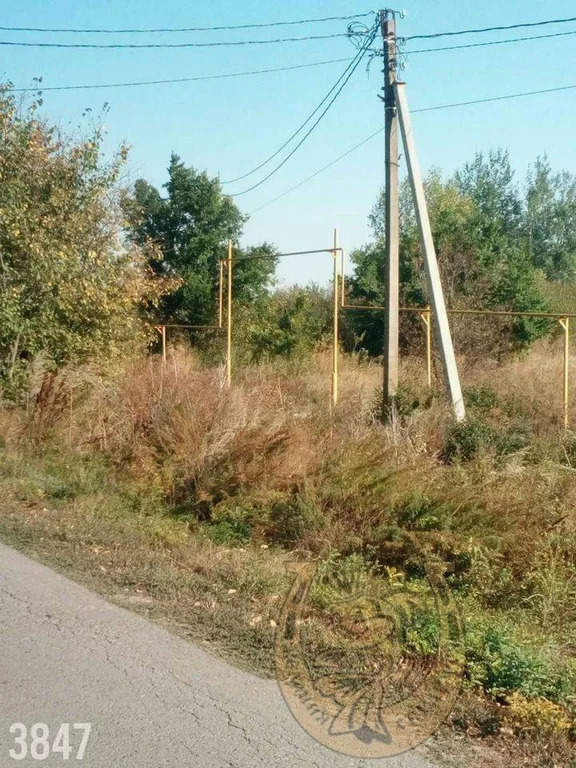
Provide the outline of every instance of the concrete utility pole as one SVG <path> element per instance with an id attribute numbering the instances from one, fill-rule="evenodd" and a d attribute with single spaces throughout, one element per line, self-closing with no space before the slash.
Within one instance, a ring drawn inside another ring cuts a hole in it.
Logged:
<path id="1" fill-rule="evenodd" d="M 229 238 L 228 245 L 227 272 L 227 342 L 226 365 L 226 375 L 227 387 L 230 388 L 232 379 L 232 293 L 233 271 L 233 241 Z"/>
<path id="2" fill-rule="evenodd" d="M 437 340 L 441 355 L 446 383 L 455 417 L 458 422 L 465 418 L 465 410 L 442 287 L 421 175 L 407 102 L 404 83 L 396 81 L 393 86 L 409 173 L 424 259 L 429 294 L 432 307 Z"/>
<path id="3" fill-rule="evenodd" d="M 384 71 L 385 139 L 385 235 L 386 233 L 384 284 L 385 289 L 384 306 L 384 350 L 383 415 L 386 420 L 391 418 L 398 385 L 399 287 L 399 211 L 398 188 L 398 164 L 399 156 L 398 123 L 395 100 L 394 85 L 396 78 L 397 61 L 395 13 L 387 9 L 380 11 L 380 22 L 383 41 Z"/>
<path id="4" fill-rule="evenodd" d="M 338 268 L 338 236 L 337 229 L 334 229 L 333 238 L 334 247 L 333 254 L 334 261 L 333 280 L 333 359 L 332 382 L 332 404 L 335 406 L 338 402 L 338 374 L 339 352 L 339 311 Z"/>

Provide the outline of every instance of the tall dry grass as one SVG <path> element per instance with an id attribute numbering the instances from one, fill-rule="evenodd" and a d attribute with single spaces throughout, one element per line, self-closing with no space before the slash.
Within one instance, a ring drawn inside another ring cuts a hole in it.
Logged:
<path id="1" fill-rule="evenodd" d="M 266 476 L 271 482 L 288 483 L 298 481 L 317 470 L 333 453 L 365 440 L 373 440 L 385 452 L 391 447 L 407 456 L 437 455 L 442 449 L 451 418 L 437 376 L 432 395 L 427 391 L 424 361 L 412 358 L 401 362 L 400 418 L 393 428 L 383 428 L 378 421 L 382 370 L 379 363 L 343 355 L 340 366 L 340 399 L 336 409 L 330 403 L 331 355 L 325 354 L 299 364 L 283 362 L 239 369 L 231 390 L 226 389 L 223 369 L 204 367 L 197 356 L 185 347 L 170 350 L 165 370 L 158 358 L 133 359 L 104 372 L 89 366 L 33 381 L 26 411 L 0 409 L 0 427 L 4 439 L 11 440 L 24 433 L 41 441 L 49 436 L 79 452 L 102 451 L 115 463 L 145 474 L 170 463 L 174 484 L 186 477 L 193 486 L 200 485 L 213 469 L 227 463 L 235 468 L 239 482 L 251 482 Z M 462 360 L 461 376 L 464 389 L 489 387 L 511 412 L 516 402 L 534 435 L 559 440 L 563 416 L 563 375 L 561 342 L 540 344 L 530 354 L 502 365 L 493 362 Z"/>
<path id="2" fill-rule="evenodd" d="M 524 567 L 525 557 L 515 538 L 520 531 L 532 554 L 536 544 L 529 538 L 543 535 L 574 502 L 574 482 L 570 471 L 572 449 L 562 430 L 562 347 L 544 343 L 526 357 L 496 367 L 466 361 L 461 373 L 465 389 L 491 392 L 497 404 L 487 413 L 470 410 L 472 437 L 477 419 L 488 422 L 490 439 L 464 467 L 447 460 L 446 444 L 452 428 L 450 413 L 439 387 L 429 394 L 422 360 L 410 359 L 402 361 L 399 416 L 392 427 L 379 423 L 380 364 L 352 356 L 341 359 L 340 402 L 334 409 L 330 402 L 330 355 L 321 355 L 297 365 L 283 362 L 238 370 L 232 389 L 226 387 L 223 369 L 203 367 L 195 353 L 183 348 L 171 348 L 165 370 L 158 358 L 134 359 L 104 373 L 90 367 L 66 372 L 37 386 L 27 413 L 1 411 L 0 427 L 5 440 L 29 439 L 61 446 L 77 455 L 103 454 L 113 467 L 144 489 L 155 489 L 172 507 L 207 520 L 216 509 L 239 502 L 258 507 L 264 533 L 271 504 L 303 497 L 316 509 L 317 519 L 302 532 L 302 544 L 309 548 L 370 544 L 381 548 L 384 557 L 403 557 L 414 543 L 381 544 L 382 528 L 395 522 L 400 511 L 418 498 L 443 509 L 442 531 L 417 531 L 418 537 L 443 550 L 455 560 L 466 536 L 498 537 L 498 549 Z M 565 514 L 563 526 L 572 521 L 572 512 Z"/>
<path id="3" fill-rule="evenodd" d="M 501 364 L 462 359 L 461 374 L 469 406 L 467 423 L 455 429 L 440 383 L 428 392 L 424 361 L 414 358 L 402 360 L 397 416 L 392 426 L 379 423 L 382 366 L 355 356 L 342 356 L 339 405 L 330 403 L 331 362 L 329 353 L 296 364 L 285 361 L 237 370 L 232 388 L 228 390 L 223 368 L 207 367 L 188 348 L 170 348 L 166 369 L 158 358 L 132 359 L 103 371 L 91 365 L 34 381 L 25 408 L 0 408 L 0 456 L 17 456 L 9 482 L 37 458 L 26 494 L 43 505 L 32 506 L 40 549 L 51 536 L 58 556 L 93 561 L 93 571 L 100 572 L 102 552 L 111 552 L 103 567 L 121 584 L 138 584 L 149 593 L 170 592 L 170 613 L 185 622 L 184 612 L 204 611 L 205 632 L 212 633 L 219 620 L 223 636 L 238 634 L 240 645 L 254 641 L 252 620 L 266 616 L 282 588 L 284 568 L 289 557 L 339 555 L 353 563 L 392 567 L 417 577 L 422 558 L 443 566 L 445 577 L 460 600 L 471 630 L 471 669 L 486 671 L 482 684 L 490 692 L 490 674 L 512 690 L 566 704 L 568 674 L 576 678 L 573 649 L 576 645 L 576 440 L 562 429 L 562 340 L 538 345 L 528 356 Z M 66 466 L 96 459 L 95 486 L 76 494 Z M 28 534 L 28 513 L 20 511 L 3 528 Z M 52 513 L 34 496 L 39 485 L 59 512 Z M 236 617 L 231 624 L 228 600 L 239 600 Z M 515 666 L 516 682 L 507 681 L 508 665 Z M 103 474 L 115 481 L 98 485 Z M 259 638 L 269 650 L 272 638 Z"/>

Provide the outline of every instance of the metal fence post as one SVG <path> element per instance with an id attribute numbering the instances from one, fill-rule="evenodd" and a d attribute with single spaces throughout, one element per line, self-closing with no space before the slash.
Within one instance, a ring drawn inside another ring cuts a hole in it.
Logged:
<path id="1" fill-rule="evenodd" d="M 167 360 L 167 354 L 166 331 L 166 326 L 163 324 L 161 334 L 162 332 L 162 368 L 164 372 L 166 370 Z"/>
<path id="2" fill-rule="evenodd" d="M 563 405 L 564 427 L 566 430 L 569 425 L 569 346 L 570 318 L 567 317 L 557 319 L 564 331 L 564 344 L 563 367 Z"/>
<path id="3" fill-rule="evenodd" d="M 223 282 L 224 264 L 224 260 L 220 260 L 219 267 L 219 322 L 218 327 L 221 329 L 223 325 Z"/>
<path id="4" fill-rule="evenodd" d="M 432 328 L 431 323 L 431 308 L 429 305 L 424 311 L 420 313 L 420 317 L 425 326 L 426 340 L 426 350 L 427 372 L 427 378 L 428 388 L 432 388 L 432 336 L 431 332 Z"/>
<path id="5" fill-rule="evenodd" d="M 338 238 L 337 229 L 334 229 L 334 248 L 333 252 L 334 262 L 333 289 L 333 356 L 332 379 L 332 387 L 331 391 L 332 397 L 332 405 L 338 404 L 338 374 L 339 352 L 339 313 L 338 268 Z"/>
<path id="6" fill-rule="evenodd" d="M 232 240 L 228 240 L 227 279 L 227 347 L 226 364 L 227 386 L 230 387 L 232 379 L 232 267 L 233 251 Z"/>

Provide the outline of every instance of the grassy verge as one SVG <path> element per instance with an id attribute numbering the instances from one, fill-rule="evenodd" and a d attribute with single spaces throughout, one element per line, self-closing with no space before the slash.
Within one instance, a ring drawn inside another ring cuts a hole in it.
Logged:
<path id="1" fill-rule="evenodd" d="M 440 401 L 416 385 L 400 394 L 397 427 L 385 430 L 373 420 L 378 369 L 349 360 L 343 371 L 344 389 L 338 413 L 329 413 L 324 400 L 324 378 L 304 366 L 295 377 L 275 368 L 248 370 L 234 392 L 220 389 L 217 372 L 201 369 L 186 355 L 179 356 L 165 375 L 147 363 L 100 377 L 91 372 L 66 374 L 34 408 L 0 410 L 0 490 L 4 500 L 0 521 L 2 539 L 69 574 L 118 603 L 139 612 L 263 675 L 272 675 L 274 635 L 283 598 L 292 579 L 289 566 L 294 560 L 317 559 L 336 588 L 315 590 L 311 615 L 320 631 L 348 628 L 351 618 L 341 606 L 359 583 L 370 596 L 399 579 L 417 593 L 424 577 L 419 566 L 424 556 L 441 573 L 462 615 L 466 631 L 464 691 L 449 724 L 449 746 L 441 736 L 441 751 L 467 752 L 465 764 L 500 765 L 513 753 L 517 765 L 573 767 L 576 705 L 576 484 L 573 441 L 541 414 L 547 392 L 505 391 L 487 384 L 486 371 L 470 372 L 466 396 L 470 413 L 467 424 L 453 429 Z M 405 625 L 406 656 L 426 660 L 434 651 L 434 625 L 425 611 Z M 499 382 L 518 378 L 518 368 L 501 371 Z"/>
<path id="2" fill-rule="evenodd" d="M 3 499 L 3 510 L 0 519 L 0 537 L 6 542 L 69 575 L 115 602 L 163 624 L 173 631 L 205 644 L 252 671 L 265 675 L 273 674 L 273 630 L 270 623 L 277 611 L 278 602 L 287 585 L 286 554 L 263 551 L 256 546 L 230 548 L 216 545 L 205 535 L 192 533 L 186 520 L 173 517 L 162 503 L 116 481 L 114 469 L 99 461 L 29 457 L 4 457 L 0 489 Z"/>

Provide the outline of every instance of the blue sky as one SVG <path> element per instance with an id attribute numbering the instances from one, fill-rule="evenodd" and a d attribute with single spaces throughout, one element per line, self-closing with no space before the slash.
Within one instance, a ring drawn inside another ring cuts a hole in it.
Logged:
<path id="1" fill-rule="evenodd" d="M 347 65 L 341 63 L 311 69 L 208 82 L 90 91 L 45 92 L 44 113 L 61 125 L 76 130 L 87 106 L 97 113 L 106 101 L 111 107 L 106 119 L 109 149 L 125 140 L 131 145 L 130 174 L 162 185 L 171 150 L 177 152 L 188 163 L 224 179 L 242 174 L 274 152 L 318 103 Z M 211 49 L 89 50 L 2 47 L 0 73 L 19 87 L 31 86 L 33 77 L 42 76 L 44 86 L 174 78 L 286 66 L 354 55 L 354 49 L 346 38 L 307 42 Z M 498 146 L 508 147 L 520 178 L 537 155 L 546 152 L 553 166 L 576 171 L 576 144 L 574 133 L 576 90 L 555 94 L 414 115 L 414 126 L 423 169 L 437 166 L 449 173 L 472 157 L 476 151 Z M 403 75 L 412 109 L 521 91 L 576 84 L 576 35 L 500 46 L 410 56 Z M 245 243 L 272 241 L 283 250 L 317 249 L 331 245 L 333 228 L 338 226 L 341 244 L 350 249 L 369 239 L 367 216 L 383 180 L 383 138 L 378 137 L 301 188 L 255 214 L 245 226 Z M 213 0 L 209 3 L 141 0 L 76 0 L 21 0 L 17 3 L 2 3 L 2 26 L 75 27 L 161 27 L 241 24 L 349 14 L 372 10 L 367 0 L 295 0 L 275 7 L 260 0 Z M 377 97 L 382 80 L 378 61 L 368 75 L 363 64 L 314 134 L 281 171 L 257 190 L 236 199 L 247 214 L 292 186 L 379 128 L 383 120 L 382 104 Z M 447 30 L 510 24 L 576 15 L 574 0 L 508 2 L 451 0 L 433 4 L 426 0 L 401 0 L 408 16 L 399 22 L 399 34 L 414 35 Z M 0 40 L 75 42 L 164 42 L 254 39 L 345 31 L 345 21 L 310 26 L 228 32 L 151 35 L 87 35 L 0 31 Z M 280 278 L 290 281 L 329 280 L 330 262 L 313 257 L 283 263 Z M 418 48 L 575 30 L 575 23 L 543 28 L 413 43 L 406 47 Z M 262 177 L 258 174 L 225 190 L 233 193 Z"/>

